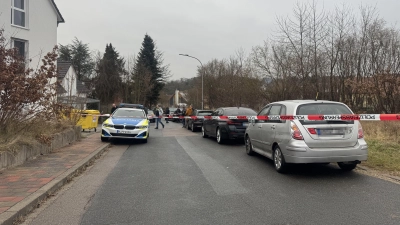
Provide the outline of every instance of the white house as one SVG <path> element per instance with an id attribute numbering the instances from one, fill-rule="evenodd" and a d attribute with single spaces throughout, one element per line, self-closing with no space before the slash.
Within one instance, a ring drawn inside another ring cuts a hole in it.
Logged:
<path id="1" fill-rule="evenodd" d="M 64 23 L 64 20 L 54 1 L 55 0 L 0 0 L 0 28 L 3 28 L 5 37 L 10 41 L 10 47 L 16 47 L 19 49 L 19 53 L 26 58 L 27 63 L 30 68 L 35 69 L 40 65 L 40 59 L 54 48 L 57 44 L 57 28 L 59 23 Z"/>
<path id="2" fill-rule="evenodd" d="M 171 97 L 170 95 L 169 104 L 172 107 L 186 107 L 187 105 L 187 103 L 186 94 L 178 90 L 175 90 L 175 92 Z"/>
<path id="3" fill-rule="evenodd" d="M 58 75 L 57 79 L 58 83 L 57 92 L 57 100 L 62 103 L 70 105 L 77 109 L 85 110 L 87 106 L 86 104 L 91 103 L 95 103 L 99 104 L 99 100 L 87 98 L 87 94 L 89 93 L 89 89 L 86 87 L 84 82 L 77 79 L 77 75 L 75 70 L 71 62 L 61 61 L 57 62 Z"/>

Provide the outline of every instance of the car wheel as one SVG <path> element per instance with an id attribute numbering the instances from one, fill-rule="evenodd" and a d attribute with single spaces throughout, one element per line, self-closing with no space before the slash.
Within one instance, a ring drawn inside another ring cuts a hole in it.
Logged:
<path id="1" fill-rule="evenodd" d="M 104 142 L 108 142 L 109 140 L 109 138 L 105 137 L 101 137 L 101 141 Z"/>
<path id="2" fill-rule="evenodd" d="M 338 166 L 344 171 L 351 171 L 356 168 L 357 164 L 355 163 L 350 163 L 338 162 Z"/>
<path id="3" fill-rule="evenodd" d="M 274 149 L 273 158 L 274 164 L 276 171 L 280 173 L 284 173 L 286 171 L 287 167 L 287 165 L 284 159 L 284 157 L 279 146 L 278 146 Z"/>
<path id="4" fill-rule="evenodd" d="M 202 136 L 203 138 L 207 138 L 208 136 L 206 133 L 204 126 L 202 126 Z"/>
<path id="5" fill-rule="evenodd" d="M 247 155 L 254 155 L 254 152 L 252 148 L 250 137 L 247 135 L 246 134 L 245 143 L 246 151 Z"/>
<path id="6" fill-rule="evenodd" d="M 195 128 L 193 122 L 191 125 L 191 131 L 194 132 L 195 132 Z"/>
<path id="7" fill-rule="evenodd" d="M 216 135 L 217 139 L 217 143 L 219 144 L 223 144 L 224 143 L 224 139 L 222 138 L 221 133 L 219 128 L 217 128 Z"/>

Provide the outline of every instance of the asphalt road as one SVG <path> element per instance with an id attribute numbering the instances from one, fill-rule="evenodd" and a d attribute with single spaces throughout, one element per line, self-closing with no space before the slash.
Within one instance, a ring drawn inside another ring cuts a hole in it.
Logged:
<path id="1" fill-rule="evenodd" d="M 283 175 L 275 172 L 271 161 L 260 156 L 247 156 L 242 143 L 233 143 L 219 146 L 214 139 L 201 137 L 200 133 L 193 133 L 181 127 L 176 123 L 168 123 L 165 129 L 151 130 L 149 142 L 145 144 L 130 142 L 116 142 L 107 154 L 92 168 L 59 194 L 56 199 L 52 200 L 42 209 L 30 216 L 25 224 L 213 224 L 400 224 L 400 185 L 354 172 L 344 173 L 335 165 L 308 165 L 294 166 L 289 174 Z"/>

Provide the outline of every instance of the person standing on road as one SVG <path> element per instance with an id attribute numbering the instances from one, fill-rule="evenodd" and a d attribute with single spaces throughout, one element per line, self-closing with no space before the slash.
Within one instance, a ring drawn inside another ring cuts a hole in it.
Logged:
<path id="1" fill-rule="evenodd" d="M 192 105 L 189 105 L 189 107 L 186 111 L 185 116 L 192 116 L 193 110 Z M 185 125 L 188 125 L 188 122 L 189 118 L 185 118 Z"/>
<path id="2" fill-rule="evenodd" d="M 111 115 L 117 108 L 117 107 L 115 103 L 112 105 L 111 111 Z"/>
<path id="3" fill-rule="evenodd" d="M 186 127 L 185 126 L 185 118 L 184 118 L 186 114 L 186 109 L 187 108 L 183 107 L 181 115 L 183 117 L 182 120 L 182 128 Z"/>
<path id="4" fill-rule="evenodd" d="M 161 123 L 161 124 L 164 129 L 164 125 L 161 120 L 163 112 L 162 108 L 158 105 L 157 106 L 154 112 L 156 117 L 156 128 L 154 129 L 158 129 L 158 124 Z"/>
<path id="5" fill-rule="evenodd" d="M 174 116 L 180 117 L 181 115 L 181 111 L 179 107 L 178 107 L 174 113 L 173 117 Z M 174 117 L 172 121 L 175 122 L 176 121 Z M 180 121 L 179 117 L 177 120 L 178 121 Z"/>
<path id="6" fill-rule="evenodd" d="M 169 123 L 169 120 L 168 122 L 167 117 L 169 117 L 170 113 L 169 107 L 166 107 L 165 112 L 166 116 L 165 121 L 166 119 L 166 123 Z"/>

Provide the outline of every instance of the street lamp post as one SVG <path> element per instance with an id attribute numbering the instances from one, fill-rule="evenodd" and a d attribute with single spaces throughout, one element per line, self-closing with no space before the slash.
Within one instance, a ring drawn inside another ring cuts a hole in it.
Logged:
<path id="1" fill-rule="evenodd" d="M 202 82 L 202 109 L 204 109 L 204 94 L 203 89 L 204 91 L 203 86 L 204 88 L 203 84 L 204 86 L 203 77 L 203 72 L 201 72 Z M 193 58 L 197 60 L 198 60 L 201 65 L 201 69 L 203 70 L 203 65 L 201 61 L 197 58 L 189 55 L 187 54 L 179 54 L 179 55 L 188 57 Z"/>

